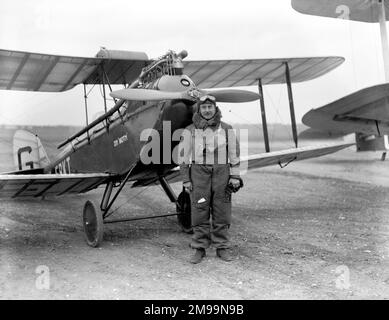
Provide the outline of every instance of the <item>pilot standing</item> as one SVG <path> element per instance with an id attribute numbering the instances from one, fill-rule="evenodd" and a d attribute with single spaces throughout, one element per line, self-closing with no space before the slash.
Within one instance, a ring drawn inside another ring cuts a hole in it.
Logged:
<path id="1" fill-rule="evenodd" d="M 180 149 L 181 159 L 179 160 L 184 189 L 190 193 L 191 203 L 191 215 L 193 231 L 191 246 L 195 251 L 189 261 L 194 264 L 199 263 L 206 254 L 206 250 L 212 243 L 216 250 L 217 256 L 225 261 L 234 260 L 229 250 L 229 239 L 228 232 L 231 222 L 231 192 L 236 192 L 243 184 L 240 174 L 239 167 L 240 162 L 239 155 L 239 143 L 231 126 L 221 121 L 221 111 L 216 105 L 216 98 L 210 95 L 205 95 L 200 98 L 194 107 L 194 111 L 192 119 L 193 123 L 186 128 L 181 136 Z"/>

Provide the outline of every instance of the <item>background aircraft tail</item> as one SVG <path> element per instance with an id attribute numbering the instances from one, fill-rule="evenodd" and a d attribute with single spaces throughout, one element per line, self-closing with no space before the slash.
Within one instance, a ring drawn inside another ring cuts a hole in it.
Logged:
<path id="1" fill-rule="evenodd" d="M 383 151 L 385 152 L 389 150 L 388 135 L 379 136 L 375 135 L 367 136 L 362 133 L 356 133 L 355 136 L 357 147 L 357 151 Z"/>

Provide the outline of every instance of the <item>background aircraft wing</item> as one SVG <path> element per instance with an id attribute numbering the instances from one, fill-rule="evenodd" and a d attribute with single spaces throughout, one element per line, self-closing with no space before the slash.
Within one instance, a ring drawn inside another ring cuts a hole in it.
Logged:
<path id="1" fill-rule="evenodd" d="M 103 49 L 93 58 L 53 55 L 27 52 L 0 50 L 0 89 L 7 90 L 39 91 L 50 92 L 59 92 L 68 90 L 81 83 L 92 84 L 100 84 L 104 83 L 103 74 L 103 67 L 105 71 L 110 84 L 119 84 L 130 83 L 138 77 L 142 69 L 149 61 L 146 54 L 141 52 L 112 51 Z"/>
<path id="2" fill-rule="evenodd" d="M 367 135 L 377 135 L 389 134 L 389 83 L 378 85 L 366 88 L 335 101 L 322 107 L 311 110 L 302 117 L 302 122 L 313 129 L 336 135 L 340 134 L 344 135 L 356 132 L 363 133 Z"/>
<path id="3" fill-rule="evenodd" d="M 91 190 L 97 187 L 101 184 L 106 182 L 113 176 L 108 174 L 27 174 L 23 174 L 11 175 L 0 175 L 0 198 L 15 198 L 30 197 L 53 196 L 61 195 L 71 193 L 83 193 Z"/>
<path id="4" fill-rule="evenodd" d="M 378 1 L 364 0 L 292 0 L 292 7 L 297 11 L 301 13 L 306 14 L 327 17 L 338 18 L 357 21 L 370 22 L 379 22 L 379 6 L 377 5 Z M 386 18 L 389 20 L 389 2 L 385 3 Z"/>
<path id="5" fill-rule="evenodd" d="M 258 79 L 261 79 L 263 85 L 270 84 L 278 84 L 285 83 L 285 62 L 289 64 L 291 79 L 292 82 L 300 82 L 314 79 L 329 72 L 343 63 L 345 59 L 341 57 L 309 57 L 305 58 L 290 58 L 268 59 L 221 60 L 196 61 L 184 60 L 184 71 L 200 88 L 216 88 L 257 85 Z"/>

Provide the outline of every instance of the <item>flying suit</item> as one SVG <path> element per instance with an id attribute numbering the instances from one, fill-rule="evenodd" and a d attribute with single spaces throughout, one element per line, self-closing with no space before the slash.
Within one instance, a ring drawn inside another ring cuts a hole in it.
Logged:
<path id="1" fill-rule="evenodd" d="M 231 193 L 226 190 L 230 177 L 239 178 L 239 143 L 230 125 L 220 121 L 221 115 L 219 108 L 216 108 L 215 116 L 209 120 L 202 118 L 199 112 L 195 112 L 192 119 L 193 123 L 187 127 L 181 137 L 180 148 L 181 154 L 180 169 L 182 177 L 184 183 L 190 181 L 193 188 L 190 195 L 191 201 L 191 213 L 193 232 L 191 247 L 195 249 L 208 248 L 212 242 L 217 249 L 225 249 L 229 247 L 228 230 L 231 223 Z"/>

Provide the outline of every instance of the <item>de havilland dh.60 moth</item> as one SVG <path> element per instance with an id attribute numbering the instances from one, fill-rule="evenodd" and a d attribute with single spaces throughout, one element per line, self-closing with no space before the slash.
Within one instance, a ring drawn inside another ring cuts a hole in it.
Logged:
<path id="1" fill-rule="evenodd" d="M 343 63 L 344 57 L 329 57 L 190 61 L 186 59 L 187 51 L 177 53 L 170 51 L 156 59 L 149 59 L 145 53 L 102 49 L 93 58 L 64 56 L 4 50 L 0 50 L 0 89 L 11 90 L 58 92 L 68 90 L 82 83 L 84 87 L 86 126 L 58 146 L 60 150 L 55 158 L 49 159 L 38 137 L 26 131 L 16 131 L 14 138 L 15 171 L 0 174 L 0 198 L 13 198 L 40 197 L 85 193 L 101 185 L 105 186 L 101 202 L 86 201 L 83 210 L 83 223 L 86 242 L 94 248 L 102 243 L 104 224 L 132 220 L 128 219 L 107 219 L 113 213 L 112 206 L 125 185 L 132 182 L 131 187 L 143 187 L 155 184 L 160 184 L 171 202 L 176 203 L 178 222 L 184 231 L 191 231 L 190 200 L 184 190 L 178 197 L 169 184 L 180 180 L 179 168 L 175 162 L 147 163 L 141 162 L 142 153 L 146 152 L 151 139 L 140 139 L 142 133 L 149 128 L 158 131 L 161 137 L 166 134 L 162 129 L 165 122 L 170 124 L 169 136 L 162 139 L 170 142 L 159 149 L 162 154 L 168 148 L 170 153 L 180 142 L 172 139 L 171 132 L 184 128 L 192 122 L 193 107 L 201 96 L 211 94 L 220 102 L 239 103 L 260 99 L 263 130 L 266 153 L 241 157 L 241 162 L 248 170 L 276 164 L 282 165 L 293 161 L 316 157 L 335 152 L 351 145 L 349 144 L 333 144 L 309 147 L 298 147 L 296 124 L 291 83 L 315 79 Z M 275 152 L 270 152 L 262 85 L 287 83 L 293 137 L 296 148 Z M 104 104 L 104 114 L 88 124 L 87 85 L 101 85 Z M 260 93 L 228 88 L 257 85 Z M 109 109 L 106 93 L 108 87 L 115 104 Z M 112 91 L 112 85 L 124 85 L 123 89 Z M 162 217 L 166 214 L 147 218 Z"/>

